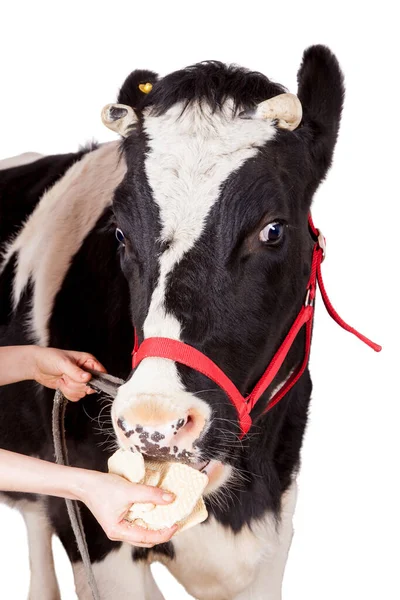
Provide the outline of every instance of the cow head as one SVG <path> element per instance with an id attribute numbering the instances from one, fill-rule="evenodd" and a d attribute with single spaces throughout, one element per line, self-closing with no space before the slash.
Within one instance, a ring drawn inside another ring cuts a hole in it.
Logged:
<path id="1" fill-rule="evenodd" d="M 114 197 L 114 209 L 123 271 L 130 285 L 132 320 L 140 338 L 163 337 L 184 341 L 210 357 L 233 381 L 244 396 L 250 390 L 272 358 L 303 303 L 310 266 L 312 241 L 306 224 L 312 196 L 330 166 L 339 125 L 343 99 L 343 80 L 337 61 L 326 47 L 316 46 L 306 50 L 298 76 L 297 99 L 263 75 L 215 62 L 201 63 L 159 79 L 151 72 L 133 72 L 122 87 L 117 105 L 108 105 L 103 112 L 103 122 L 124 136 L 122 147 L 128 170 Z M 113 407 L 113 422 L 120 444 L 149 456 L 186 461 L 201 467 L 211 459 L 211 471 L 218 472 L 218 484 L 227 477 L 233 454 L 240 451 L 236 410 L 222 390 L 201 374 L 164 358 L 145 358 L 118 392 Z M 302 359 L 302 339 L 298 339 L 277 377 L 255 409 L 255 416 L 264 408 L 273 389 L 280 385 Z M 254 432 L 262 432 L 262 419 Z"/>

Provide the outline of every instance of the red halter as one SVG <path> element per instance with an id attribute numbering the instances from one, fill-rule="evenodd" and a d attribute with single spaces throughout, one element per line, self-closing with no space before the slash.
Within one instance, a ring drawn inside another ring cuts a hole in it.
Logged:
<path id="1" fill-rule="evenodd" d="M 321 266 L 325 253 L 325 239 L 315 226 L 309 214 L 309 227 L 315 242 L 313 250 L 310 276 L 306 289 L 305 302 L 284 340 L 261 377 L 249 395 L 245 398 L 224 372 L 208 357 L 193 347 L 180 341 L 168 338 L 157 337 L 145 339 L 139 347 L 136 330 L 132 364 L 133 368 L 137 367 L 144 358 L 155 357 L 167 359 L 180 363 L 201 373 L 216 383 L 219 387 L 223 389 L 237 410 L 241 434 L 241 438 L 249 431 L 252 421 L 250 414 L 252 409 L 276 376 L 299 332 L 305 324 L 306 330 L 306 335 L 304 357 L 302 362 L 280 389 L 273 395 L 262 414 L 268 412 L 284 397 L 300 378 L 308 364 L 311 342 L 312 327 L 314 314 L 314 301 L 318 284 L 323 301 L 330 316 L 344 329 L 353 334 L 377 352 L 381 351 L 381 347 L 370 340 L 343 321 L 333 307 L 327 295 L 321 273 Z"/>

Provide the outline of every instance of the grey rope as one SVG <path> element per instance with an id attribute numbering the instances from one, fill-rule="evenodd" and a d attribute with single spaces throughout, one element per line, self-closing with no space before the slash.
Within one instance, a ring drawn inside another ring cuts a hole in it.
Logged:
<path id="1" fill-rule="evenodd" d="M 79 506 L 77 502 L 69 499 L 65 499 L 67 509 L 69 517 L 83 563 L 87 580 L 91 590 L 93 600 L 101 600 L 91 563 Z M 53 439 L 56 462 L 61 465 L 69 465 L 64 423 L 65 419 L 65 412 L 68 401 L 59 389 L 57 389 L 54 398 L 52 418 L 52 423 Z M 98 392 L 102 392 L 112 397 L 115 397 L 118 389 L 125 381 L 113 376 L 86 369 L 92 374 L 92 380 L 87 384 Z"/>
<path id="2" fill-rule="evenodd" d="M 65 499 L 66 506 L 71 524 L 83 563 L 88 583 L 94 600 L 101 600 L 91 563 L 79 506 L 77 502 L 69 499 Z M 64 420 L 66 408 L 68 401 L 59 389 L 57 389 L 54 398 L 52 418 L 53 438 L 56 462 L 61 465 L 68 465 L 68 455 L 65 435 Z"/>
<path id="3" fill-rule="evenodd" d="M 70 500 L 66 498 L 65 501 L 67 508 L 68 514 L 82 560 L 86 575 L 86 578 L 92 592 L 93 600 L 100 600 L 100 595 L 94 575 L 85 536 L 79 504 L 74 500 Z M 68 465 L 68 453 L 64 427 L 65 411 L 67 407 L 68 401 L 60 390 L 57 390 L 54 396 L 53 411 L 53 435 L 54 451 L 57 464 L 62 465 Z M 98 392 L 102 392 L 114 398 L 120 385 L 124 383 L 122 379 L 87 369 L 92 374 L 92 378 L 89 382 L 88 385 Z"/>

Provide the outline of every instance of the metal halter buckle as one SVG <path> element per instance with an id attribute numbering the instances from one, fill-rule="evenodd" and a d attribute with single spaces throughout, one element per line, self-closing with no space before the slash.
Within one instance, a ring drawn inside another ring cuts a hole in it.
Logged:
<path id="1" fill-rule="evenodd" d="M 314 299 L 310 297 L 311 295 L 311 286 L 307 291 L 304 305 L 307 307 L 308 306 L 313 306 L 314 304 Z"/>
<path id="2" fill-rule="evenodd" d="M 322 263 L 326 256 L 326 242 L 324 237 L 320 229 L 318 229 L 318 244 L 322 251 L 322 259 L 321 261 Z"/>

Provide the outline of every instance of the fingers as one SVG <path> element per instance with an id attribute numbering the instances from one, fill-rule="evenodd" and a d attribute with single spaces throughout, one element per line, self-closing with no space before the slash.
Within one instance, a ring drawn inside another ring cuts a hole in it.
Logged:
<path id="1" fill-rule="evenodd" d="M 92 356 L 90 356 L 83 364 L 82 366 L 87 367 L 93 370 L 105 373 L 107 372 L 104 366 Z"/>
<path id="2" fill-rule="evenodd" d="M 150 548 L 158 544 L 165 543 L 169 541 L 177 530 L 179 526 L 175 525 L 171 528 L 155 531 L 146 529 L 132 524 L 127 521 L 123 521 L 111 527 L 107 534 L 110 539 L 114 541 L 123 541 L 131 544 L 135 546 Z"/>
<path id="3" fill-rule="evenodd" d="M 62 392 L 67 399 L 71 401 L 77 401 L 84 397 L 87 394 L 92 393 L 92 390 L 83 383 L 77 383 L 68 376 L 68 375 L 64 375 L 59 381 L 58 387 Z"/>
<path id="4" fill-rule="evenodd" d="M 92 376 L 86 371 L 85 371 L 78 366 L 77 362 L 74 361 L 73 357 L 67 354 L 64 359 L 61 367 L 63 372 L 64 376 L 66 376 L 76 384 L 80 384 L 88 382 Z"/>
<path id="5" fill-rule="evenodd" d="M 91 354 L 88 353 L 74 352 L 69 353 L 72 355 L 76 362 L 79 366 L 85 368 L 85 367 L 101 372 L 106 372 L 105 367 Z"/>
<path id="6" fill-rule="evenodd" d="M 87 367 L 102 372 L 106 372 L 105 367 L 91 355 L 86 353 L 76 352 L 69 351 L 65 353 L 60 370 L 63 374 L 62 381 L 60 388 L 64 395 L 71 401 L 75 401 L 79 400 L 86 395 L 95 393 L 95 391 L 85 385 L 90 381 L 92 375 L 80 367 Z"/>
<path id="7" fill-rule="evenodd" d="M 131 497 L 133 503 L 148 503 L 159 504 L 163 505 L 171 503 L 175 498 L 174 494 L 169 493 L 164 490 L 155 487 L 138 484 L 134 484 L 132 487 L 132 493 Z"/>

